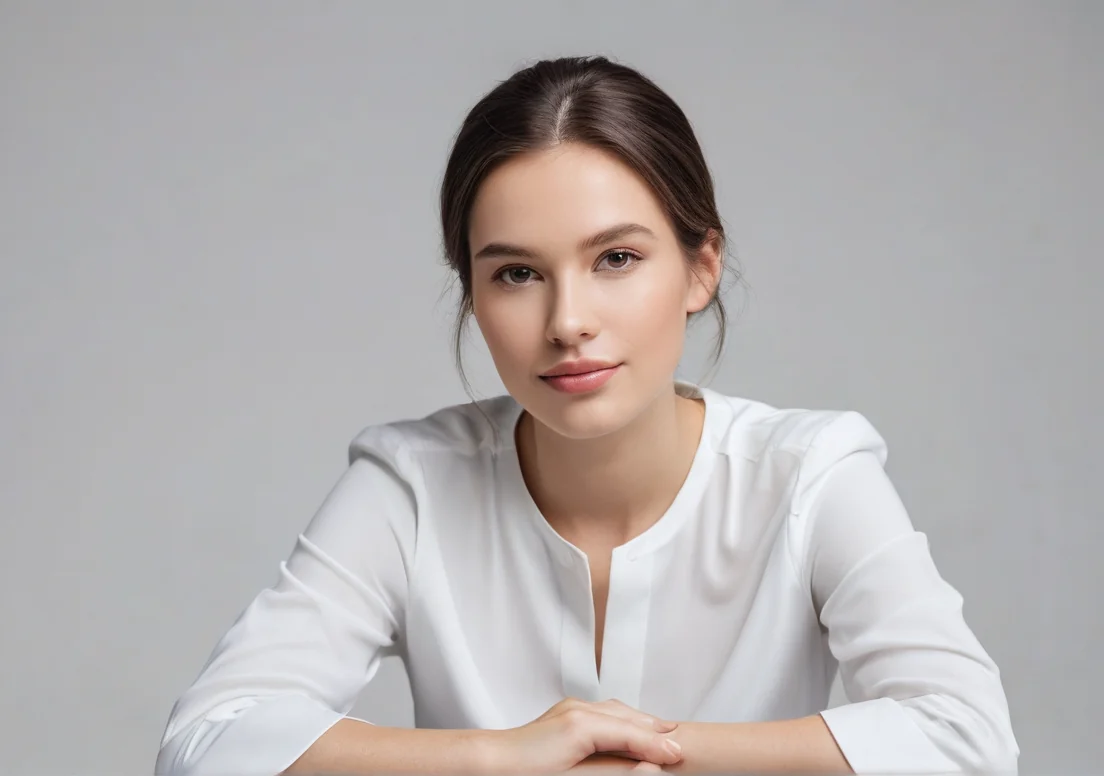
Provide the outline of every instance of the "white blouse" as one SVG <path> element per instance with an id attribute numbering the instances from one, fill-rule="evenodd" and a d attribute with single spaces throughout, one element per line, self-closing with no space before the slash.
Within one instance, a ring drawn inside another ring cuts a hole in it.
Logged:
<path id="1" fill-rule="evenodd" d="M 425 418 L 368 427 L 350 445 L 350 464 L 296 543 L 274 586 L 260 593 L 221 639 L 199 677 L 173 706 L 155 768 L 158 774 L 279 774 L 349 710 L 386 655 L 400 655 L 410 676 L 417 728 L 503 729 L 526 724 L 567 696 L 590 700 L 615 698 L 654 715 L 678 721 L 733 722 L 788 719 L 820 713 L 856 773 L 1015 770 L 1019 752 L 998 670 L 962 618 L 962 597 L 936 572 L 925 535 L 916 531 L 883 468 L 887 453 L 883 439 L 862 414 L 778 408 L 679 382 L 681 394 L 705 398 L 705 427 L 688 477 L 667 512 L 647 531 L 613 551 L 600 675 L 596 670 L 594 610 L 587 557 L 545 522 L 523 482 L 512 433 L 522 409 L 507 395 L 473 404 L 447 408 Z M 837 667 L 850 704 L 825 711 Z"/>

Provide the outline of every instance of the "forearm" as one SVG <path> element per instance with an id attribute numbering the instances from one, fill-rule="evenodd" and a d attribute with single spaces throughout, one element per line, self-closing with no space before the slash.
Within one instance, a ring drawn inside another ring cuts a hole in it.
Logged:
<path id="1" fill-rule="evenodd" d="M 853 773 L 827 726 L 819 715 L 792 720 L 748 723 L 708 723 L 682 722 L 671 735 L 682 747 L 683 760 L 664 769 L 678 773 L 734 773 L 738 772 L 839 773 Z"/>
<path id="2" fill-rule="evenodd" d="M 398 728 L 377 726 L 347 718 L 337 722 L 283 773 L 289 776 L 297 774 L 340 773 L 355 776 L 362 774 L 440 774 L 444 776 L 480 776 L 487 772 L 486 732 L 475 730 L 446 730 Z"/>

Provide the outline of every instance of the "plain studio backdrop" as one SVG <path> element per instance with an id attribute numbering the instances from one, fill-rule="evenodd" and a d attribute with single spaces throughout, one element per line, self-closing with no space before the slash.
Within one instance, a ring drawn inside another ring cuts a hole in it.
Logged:
<path id="1" fill-rule="evenodd" d="M 0 771 L 11 774 L 148 774 L 172 702 L 196 676 L 218 638 L 264 585 L 345 467 L 347 443 L 364 426 L 466 400 L 449 353 L 452 310 L 434 208 L 447 150 L 465 112 L 488 88 L 534 58 L 600 52 L 644 70 L 683 106 L 701 136 L 744 284 L 730 288 L 730 347 L 709 386 L 781 405 L 861 410 L 889 440 L 889 471 L 945 577 L 964 594 L 966 618 L 1002 669 L 1026 773 L 1089 771 L 1104 762 L 1101 595 L 1104 281 L 1104 3 L 1087 2 L 445 3 L 50 3 L 0 2 L 0 498 L 4 543 L 0 575 Z M 387 663 L 354 711 L 379 723 L 412 725 L 411 701 L 401 663 Z M 478 396 L 502 390 L 474 328 L 467 363 Z M 705 377 L 712 323 L 695 327 L 682 377 Z"/>

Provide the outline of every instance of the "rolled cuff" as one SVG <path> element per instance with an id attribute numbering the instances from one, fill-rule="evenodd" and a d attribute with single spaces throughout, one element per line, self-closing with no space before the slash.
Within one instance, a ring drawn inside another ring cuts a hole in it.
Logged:
<path id="1" fill-rule="evenodd" d="M 201 719 L 179 733 L 162 747 L 155 771 L 160 776 L 277 776 L 297 760 L 311 745 L 344 716 L 323 704 L 301 695 L 290 695 L 261 700 L 234 717 L 212 723 Z"/>
<path id="2" fill-rule="evenodd" d="M 962 770 L 937 748 L 896 701 L 885 697 L 846 705 L 819 712 L 855 774 L 895 774 L 916 773 L 933 774 L 956 773 Z"/>

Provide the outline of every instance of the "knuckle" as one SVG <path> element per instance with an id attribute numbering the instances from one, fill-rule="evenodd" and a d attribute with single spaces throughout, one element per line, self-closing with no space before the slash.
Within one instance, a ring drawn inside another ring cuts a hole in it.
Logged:
<path id="1" fill-rule="evenodd" d="M 570 708 L 562 715 L 564 723 L 569 731 L 576 734 L 585 728 L 587 721 L 587 713 L 579 708 Z"/>

